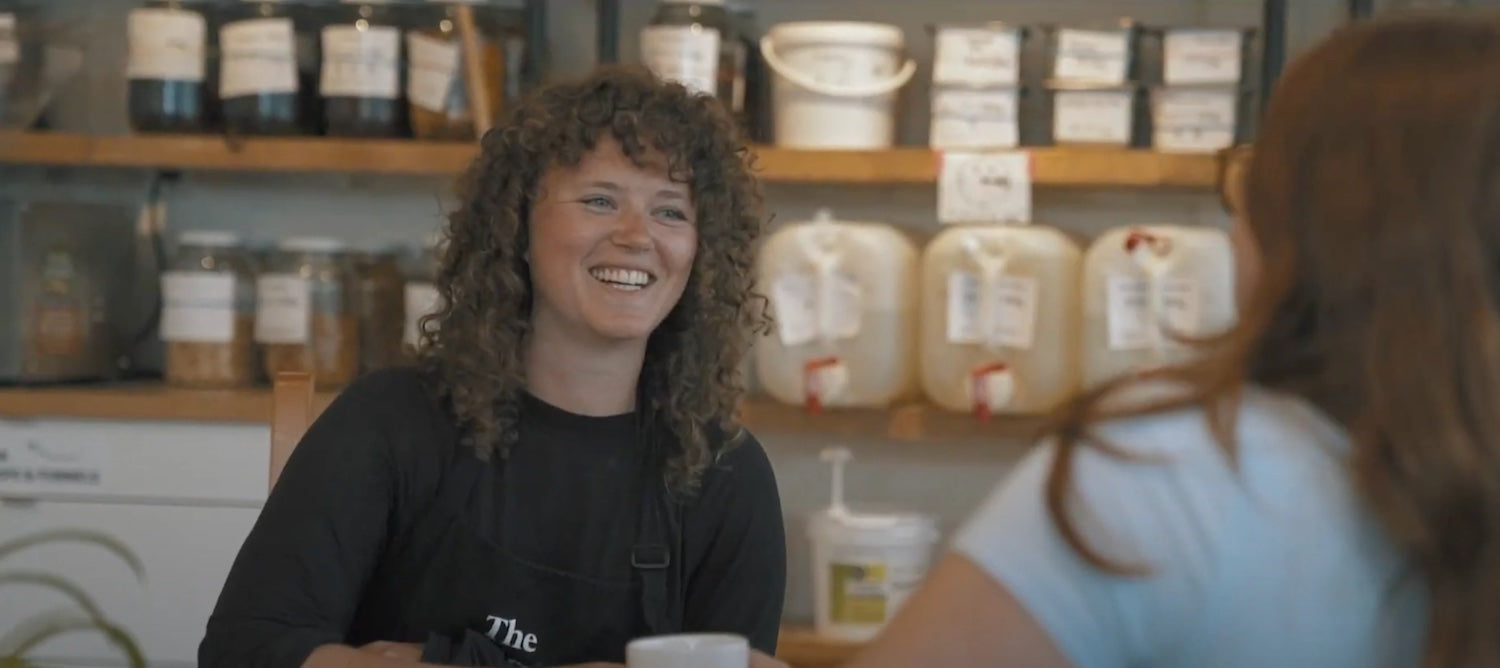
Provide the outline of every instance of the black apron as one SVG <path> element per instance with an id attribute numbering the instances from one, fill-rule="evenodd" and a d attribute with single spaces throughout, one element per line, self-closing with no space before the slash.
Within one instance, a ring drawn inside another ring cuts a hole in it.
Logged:
<path id="1" fill-rule="evenodd" d="M 552 666 L 595 661 L 623 662 L 625 644 L 634 638 L 678 631 L 681 627 L 681 550 L 680 529 L 655 456 L 647 456 L 639 486 L 641 512 L 631 553 L 631 581 L 608 581 L 582 574 L 564 572 L 519 557 L 499 545 L 493 511 L 498 463 L 482 462 L 468 448 L 462 448 L 444 479 L 435 504 L 415 534 L 433 542 L 411 548 L 432 556 L 406 575 L 413 578 L 400 626 L 413 632 L 444 634 L 455 643 L 476 632 L 488 637 L 514 666 Z M 455 619 L 464 628 L 454 628 Z"/>

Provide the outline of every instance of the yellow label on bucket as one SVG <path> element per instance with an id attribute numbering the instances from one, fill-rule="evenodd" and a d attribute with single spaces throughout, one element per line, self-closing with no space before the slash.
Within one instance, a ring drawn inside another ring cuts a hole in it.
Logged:
<path id="1" fill-rule="evenodd" d="M 887 620 L 886 567 L 882 564 L 854 564 L 832 563 L 830 567 L 830 617 L 832 622 L 843 624 L 884 624 Z"/>

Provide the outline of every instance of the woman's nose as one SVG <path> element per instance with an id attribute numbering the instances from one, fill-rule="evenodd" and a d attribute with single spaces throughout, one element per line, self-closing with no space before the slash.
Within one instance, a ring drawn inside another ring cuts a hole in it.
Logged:
<path id="1" fill-rule="evenodd" d="M 650 235 L 650 220 L 648 215 L 643 212 L 627 208 L 617 219 L 617 224 L 614 230 L 613 239 L 619 245 L 636 250 L 648 250 L 651 246 L 653 241 Z"/>

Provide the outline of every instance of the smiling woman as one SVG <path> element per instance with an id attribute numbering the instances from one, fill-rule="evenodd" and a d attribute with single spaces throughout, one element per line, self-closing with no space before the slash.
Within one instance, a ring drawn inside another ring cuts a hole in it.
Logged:
<path id="1" fill-rule="evenodd" d="M 331 404 L 295 449 L 231 572 L 200 649 L 200 665 L 394 666 L 427 663 L 542 666 L 621 660 L 633 637 L 679 631 L 723 631 L 746 635 L 757 650 L 775 652 L 785 577 L 784 533 L 775 479 L 761 446 L 732 420 L 742 386 L 737 372 L 762 312 L 751 284 L 752 250 L 764 227 L 747 150 L 718 103 L 635 69 L 605 69 L 582 81 L 558 84 L 537 93 L 483 139 L 481 153 L 461 183 L 462 206 L 451 214 L 438 280 L 440 310 L 424 321 L 419 365 L 362 377 Z"/>

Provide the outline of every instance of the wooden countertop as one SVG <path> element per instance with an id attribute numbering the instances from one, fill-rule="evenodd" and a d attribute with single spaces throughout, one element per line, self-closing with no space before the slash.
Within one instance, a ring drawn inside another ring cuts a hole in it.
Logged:
<path id="1" fill-rule="evenodd" d="M 778 658 L 796 668 L 835 668 L 851 659 L 863 644 L 818 637 L 810 626 L 787 625 L 782 627 L 778 647 Z"/>
<path id="2" fill-rule="evenodd" d="M 243 423 L 269 423 L 271 416 L 271 390 L 264 387 L 229 390 L 197 390 L 167 387 L 157 383 L 98 384 L 0 388 L 0 419 L 90 419 Z M 954 414 L 922 402 L 905 403 L 888 409 L 833 410 L 823 414 L 809 414 L 801 408 L 754 396 L 741 405 L 741 419 L 750 429 L 761 432 L 808 433 L 834 438 L 868 438 L 917 443 L 941 441 L 991 441 L 1004 438 L 1032 438 L 1040 432 L 1041 419 L 1025 417 L 1005 417 L 983 422 L 968 414 Z M 315 395 L 315 409 L 322 410 L 336 394 L 326 392 Z"/>

